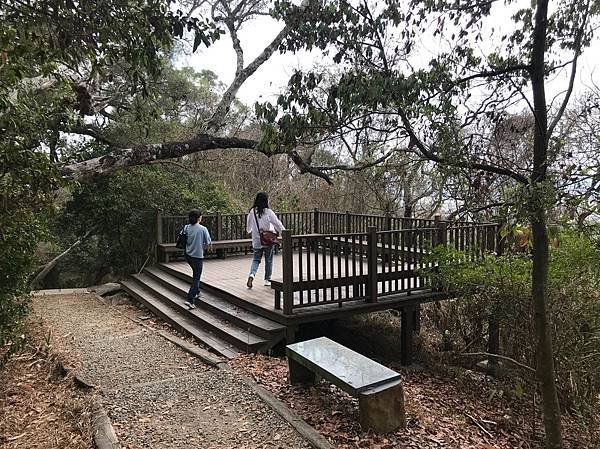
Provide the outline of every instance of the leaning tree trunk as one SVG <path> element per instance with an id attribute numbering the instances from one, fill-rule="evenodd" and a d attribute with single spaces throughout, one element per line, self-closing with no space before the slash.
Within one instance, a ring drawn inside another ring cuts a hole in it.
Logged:
<path id="1" fill-rule="evenodd" d="M 545 444 L 547 449 L 562 449 L 563 445 L 561 433 L 561 416 L 554 374 L 554 365 L 552 343 L 547 306 L 547 289 L 549 258 L 546 206 L 548 193 L 546 188 L 548 156 L 547 152 L 548 138 L 548 130 L 547 107 L 545 93 L 545 69 L 544 62 L 546 47 L 546 38 L 548 7 L 548 0 L 539 0 L 536 8 L 530 71 L 534 106 L 535 122 L 533 165 L 530 188 L 530 198 L 529 202 L 533 241 L 532 300 L 535 328 L 537 357 L 536 374 L 541 387 L 545 435 Z"/>

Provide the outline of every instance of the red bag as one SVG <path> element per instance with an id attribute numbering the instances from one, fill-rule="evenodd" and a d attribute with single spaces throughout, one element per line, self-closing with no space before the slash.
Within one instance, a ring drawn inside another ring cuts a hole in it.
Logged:
<path id="1" fill-rule="evenodd" d="M 273 232 L 269 231 L 264 231 L 260 230 L 257 214 L 255 209 L 253 209 L 256 222 L 257 226 L 257 228 L 259 231 L 260 237 L 260 241 L 262 246 L 267 246 L 267 247 L 275 245 L 277 242 L 277 234 Z"/>

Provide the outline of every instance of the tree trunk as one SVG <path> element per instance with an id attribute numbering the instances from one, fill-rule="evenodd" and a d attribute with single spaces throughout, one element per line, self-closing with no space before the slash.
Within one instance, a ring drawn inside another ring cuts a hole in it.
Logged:
<path id="1" fill-rule="evenodd" d="M 536 8 L 530 71 L 534 108 L 535 124 L 533 155 L 533 169 L 529 187 L 530 198 L 528 203 L 533 239 L 532 300 L 535 328 L 537 357 L 536 374 L 541 387 L 545 433 L 545 444 L 547 449 L 563 449 L 563 443 L 561 433 L 561 415 L 554 375 L 554 367 L 552 341 L 547 310 L 547 288 L 549 257 L 546 206 L 548 192 L 545 190 L 548 159 L 547 155 L 548 133 L 547 107 L 545 93 L 545 71 L 544 62 L 546 47 L 546 37 L 548 6 L 548 0 L 539 0 Z"/>
<path id="2" fill-rule="evenodd" d="M 547 285 L 549 258 L 548 246 L 549 242 L 546 223 L 546 212 L 540 208 L 532 219 L 533 248 L 532 295 L 536 339 L 537 357 L 536 374 L 540 384 L 543 402 L 543 414 L 547 449 L 562 449 L 563 445 L 561 433 L 561 415 L 554 375 L 553 347 L 547 310 Z"/>
<path id="3" fill-rule="evenodd" d="M 57 264 L 60 260 L 81 244 L 81 242 L 89 236 L 90 232 L 88 232 L 82 237 L 75 241 L 70 247 L 43 266 L 42 270 L 40 271 L 30 283 L 30 287 L 33 291 L 33 289 L 41 287 L 43 282 L 46 277 L 50 272 Z"/>

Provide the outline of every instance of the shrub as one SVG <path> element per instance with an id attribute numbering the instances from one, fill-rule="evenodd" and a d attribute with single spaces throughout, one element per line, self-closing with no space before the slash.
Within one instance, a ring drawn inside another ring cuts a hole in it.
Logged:
<path id="1" fill-rule="evenodd" d="M 437 262 L 438 268 L 429 273 L 434 286 L 455 292 L 456 299 L 437 309 L 430 309 L 432 321 L 442 335 L 449 335 L 460 346 L 486 350 L 485 332 L 490 317 L 501 322 L 501 353 L 535 367 L 535 341 L 532 327 L 531 296 L 531 260 L 527 254 L 488 255 L 476 262 L 465 261 L 465 254 L 455 250 L 436 247 L 431 257 Z M 550 252 L 549 289 L 549 303 L 557 378 L 563 404 L 581 410 L 596 406 L 600 389 L 600 250 L 591 238 L 572 231 L 564 231 Z"/>
<path id="2" fill-rule="evenodd" d="M 219 210 L 226 213 L 230 208 L 228 197 L 216 184 L 206 179 L 200 179 L 188 173 L 170 170 L 160 167 L 138 167 L 84 183 L 75 192 L 55 223 L 56 232 L 66 245 L 81 236 L 89 235 L 74 254 L 61 263 L 57 270 L 64 269 L 68 266 L 75 266 L 89 275 L 80 282 L 96 283 L 105 273 L 112 272 L 117 276 L 123 276 L 138 270 L 146 263 L 152 263 L 155 252 L 154 240 L 155 230 L 155 211 L 158 207 L 165 214 L 185 214 L 191 207 L 198 207 L 207 213 Z"/>

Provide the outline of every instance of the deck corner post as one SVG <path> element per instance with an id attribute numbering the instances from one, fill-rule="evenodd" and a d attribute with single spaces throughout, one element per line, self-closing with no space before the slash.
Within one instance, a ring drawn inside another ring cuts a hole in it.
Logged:
<path id="1" fill-rule="evenodd" d="M 156 208 L 155 211 L 156 229 L 155 239 L 156 237 L 156 243 L 159 244 L 163 243 L 163 232 L 162 215 L 162 211 L 160 208 Z"/>
<path id="2" fill-rule="evenodd" d="M 345 214 L 345 233 L 349 234 L 350 232 L 351 234 L 351 216 L 349 211 L 346 211 Z"/>
<path id="3" fill-rule="evenodd" d="M 283 285 L 283 311 L 284 315 L 291 315 L 293 307 L 293 262 L 292 241 L 291 230 L 284 230 L 282 233 L 282 242 L 283 246 L 282 251 Z"/>
<path id="4" fill-rule="evenodd" d="M 369 226 L 367 229 L 367 253 L 368 269 L 367 292 L 367 302 L 373 303 L 377 302 L 377 297 L 378 291 L 377 287 L 378 283 L 377 278 L 377 228 L 373 226 Z"/>
<path id="5" fill-rule="evenodd" d="M 504 221 L 500 221 L 497 225 L 496 236 L 496 244 L 494 249 L 496 253 L 497 256 L 501 256 L 504 252 L 504 248 L 506 240 L 502 235 L 502 229 L 505 223 Z"/>
<path id="6" fill-rule="evenodd" d="M 313 233 L 315 234 L 319 234 L 320 229 L 319 216 L 319 211 L 316 207 L 313 212 Z"/>
<path id="7" fill-rule="evenodd" d="M 160 208 L 155 208 L 155 229 L 156 251 L 156 259 L 158 262 L 162 262 L 161 257 L 161 253 L 159 249 L 159 245 L 163 243 L 163 231 L 162 216 L 162 212 Z"/>

